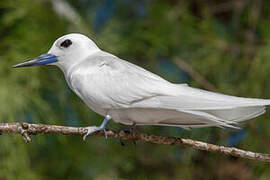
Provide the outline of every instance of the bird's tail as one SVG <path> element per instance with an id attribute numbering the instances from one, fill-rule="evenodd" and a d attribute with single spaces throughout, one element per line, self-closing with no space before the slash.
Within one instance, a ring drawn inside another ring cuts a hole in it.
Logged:
<path id="1" fill-rule="evenodd" d="M 153 108 L 144 112 L 141 118 L 141 124 L 146 124 L 144 119 L 148 119 L 147 123 L 154 125 L 177 126 L 186 128 L 207 127 L 213 126 L 224 127 L 237 128 L 239 122 L 245 121 L 256 117 L 263 114 L 265 111 L 265 106 L 270 105 L 270 100 L 251 98 L 244 98 L 215 93 L 181 85 L 177 85 L 169 92 L 173 95 L 161 96 L 156 96 L 152 98 L 149 98 L 139 102 L 134 103 L 134 106 L 148 108 L 146 107 Z M 136 117 L 138 120 L 138 116 L 136 113 Z"/>
<path id="2" fill-rule="evenodd" d="M 191 128 L 208 127 L 215 126 L 223 128 L 223 127 L 234 128 L 238 129 L 239 128 L 238 124 L 240 122 L 248 120 L 259 116 L 265 113 L 265 107 L 263 106 L 256 106 L 252 107 L 243 107 L 230 109 L 206 110 L 198 111 L 200 110 L 183 110 L 179 111 L 179 116 L 164 120 L 159 122 L 155 125 L 175 126 L 179 126 L 185 128 Z"/>
<path id="3" fill-rule="evenodd" d="M 265 112 L 265 106 L 270 105 L 270 100 L 250 98 L 244 98 L 231 96 L 200 90 L 194 88 L 186 87 L 189 92 L 184 95 L 179 95 L 176 97 L 160 97 L 158 98 L 162 105 L 162 107 L 168 107 L 176 110 L 180 113 L 178 118 L 168 119 L 158 123 L 161 125 L 171 125 L 178 126 L 192 127 L 207 127 L 211 126 L 226 127 L 237 128 L 238 123 L 244 121 L 254 118 L 261 115 Z M 188 121 L 184 120 L 185 124 L 181 124 L 186 117 Z"/>

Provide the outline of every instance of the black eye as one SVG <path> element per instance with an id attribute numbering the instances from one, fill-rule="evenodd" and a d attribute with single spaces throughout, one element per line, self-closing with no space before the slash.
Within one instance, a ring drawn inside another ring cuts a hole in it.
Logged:
<path id="1" fill-rule="evenodd" d="M 60 46 L 63 47 L 67 48 L 68 47 L 72 44 L 72 41 L 68 39 L 67 39 L 61 43 Z"/>

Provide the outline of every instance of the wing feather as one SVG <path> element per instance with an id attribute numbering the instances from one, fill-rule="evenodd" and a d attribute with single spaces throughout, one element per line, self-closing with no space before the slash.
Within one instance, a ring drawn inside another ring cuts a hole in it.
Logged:
<path id="1" fill-rule="evenodd" d="M 173 84 L 158 76 L 140 67 L 118 58 L 107 53 L 100 53 L 95 56 L 90 57 L 74 71 L 70 79 L 72 88 L 92 109 L 95 106 L 100 108 L 114 110 L 116 119 L 120 122 L 136 122 L 136 119 L 140 118 L 140 124 L 171 125 L 181 126 L 181 124 L 186 127 L 217 126 L 233 127 L 232 123 L 243 121 L 257 116 L 264 113 L 264 106 L 269 105 L 270 101 L 261 99 L 243 98 L 205 91 L 190 87 L 184 84 Z M 150 114 L 154 112 L 159 115 L 161 118 Z M 187 117 L 185 120 L 179 116 Z M 144 115 L 138 115 L 142 111 Z M 206 120 L 201 124 L 202 119 Z"/>

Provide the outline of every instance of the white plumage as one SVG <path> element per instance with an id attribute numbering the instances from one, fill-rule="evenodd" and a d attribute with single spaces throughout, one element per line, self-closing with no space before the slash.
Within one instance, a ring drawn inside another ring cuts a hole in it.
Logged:
<path id="1" fill-rule="evenodd" d="M 57 57 L 57 62 L 51 63 L 61 68 L 64 73 L 67 82 L 71 89 L 94 111 L 104 116 L 108 115 L 115 121 L 125 124 L 150 125 L 154 125 L 177 126 L 186 128 L 215 126 L 222 127 L 235 127 L 236 123 L 250 119 L 259 116 L 265 112 L 265 106 L 270 104 L 270 100 L 237 97 L 220 94 L 193 88 L 185 84 L 173 84 L 158 76 L 142 68 L 101 50 L 95 44 L 95 43 L 85 36 L 80 34 L 69 34 L 58 39 L 51 48 L 48 53 Z M 63 42 L 69 40 L 73 43 L 67 47 L 62 46 Z M 20 64 L 15 67 L 24 66 Z"/>
<path id="2" fill-rule="evenodd" d="M 226 126 L 231 127 L 231 124 L 253 118 L 263 113 L 265 105 L 270 104 L 269 100 L 241 98 L 205 91 L 180 84 L 173 84 L 152 73 L 126 61 L 120 59 L 102 51 L 99 51 L 87 57 L 87 58 L 83 61 L 72 68 L 72 71 L 67 78 L 71 88 L 75 91 L 90 108 L 102 115 L 108 114 L 117 122 L 125 124 L 132 124 L 134 121 L 136 124 L 159 125 L 165 125 L 187 127 Z"/>

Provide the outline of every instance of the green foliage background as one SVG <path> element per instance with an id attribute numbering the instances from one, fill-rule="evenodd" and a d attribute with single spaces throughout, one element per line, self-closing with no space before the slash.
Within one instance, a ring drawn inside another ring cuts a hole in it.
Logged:
<path id="1" fill-rule="evenodd" d="M 161 58 L 167 64 L 174 64 L 172 60 L 175 56 L 183 59 L 219 89 L 219 91 L 228 94 L 249 97 L 270 98 L 269 92 L 270 88 L 269 78 L 270 64 L 270 2 L 266 0 L 234 1 L 194 1 L 184 0 L 178 1 L 168 0 L 146 1 L 147 13 L 143 16 L 138 18 L 135 14 L 135 8 L 140 2 L 135 0 L 123 1 L 116 1 L 114 8 L 114 13 L 110 20 L 104 24 L 102 29 L 94 30 L 93 25 L 93 19 L 96 15 L 97 9 L 105 1 L 79 1 L 71 0 L 67 1 L 81 19 L 75 22 L 60 15 L 53 7 L 52 1 L 32 0 L 18 0 L 14 1 L 2 0 L 0 6 L 0 122 L 26 121 L 33 123 L 41 123 L 80 126 L 99 124 L 102 118 L 87 108 L 75 94 L 69 90 L 61 73 L 56 67 L 39 67 L 23 69 L 12 69 L 11 66 L 24 60 L 35 57 L 47 51 L 56 38 L 62 35 L 72 32 L 81 32 L 94 39 L 101 48 L 152 71 L 174 82 L 183 83 L 188 83 L 196 87 L 203 88 L 185 74 L 185 81 L 179 80 L 179 73 L 167 73 L 160 63 Z M 177 147 L 139 143 L 135 146 L 129 142 L 125 142 L 126 146 L 121 146 L 118 140 L 90 137 L 85 144 L 81 137 L 42 135 L 34 137 L 32 144 L 25 144 L 20 136 L 12 135 L 2 135 L 0 139 L 0 179 L 149 179 L 270 179 L 270 166 L 264 163 L 228 157 L 199 151 L 184 147 Z M 213 128 L 196 129 L 189 131 L 171 127 L 141 127 L 140 130 L 150 133 L 192 138 L 222 145 L 227 145 L 230 138 L 238 133 L 232 130 Z M 269 153 L 270 146 L 269 141 L 270 137 L 269 122 L 270 112 L 243 125 L 245 134 L 243 139 L 236 144 L 237 147 L 260 152 Z M 108 127 L 118 129 L 124 127 L 111 121 Z M 174 65 L 177 72 L 181 70 Z"/>

